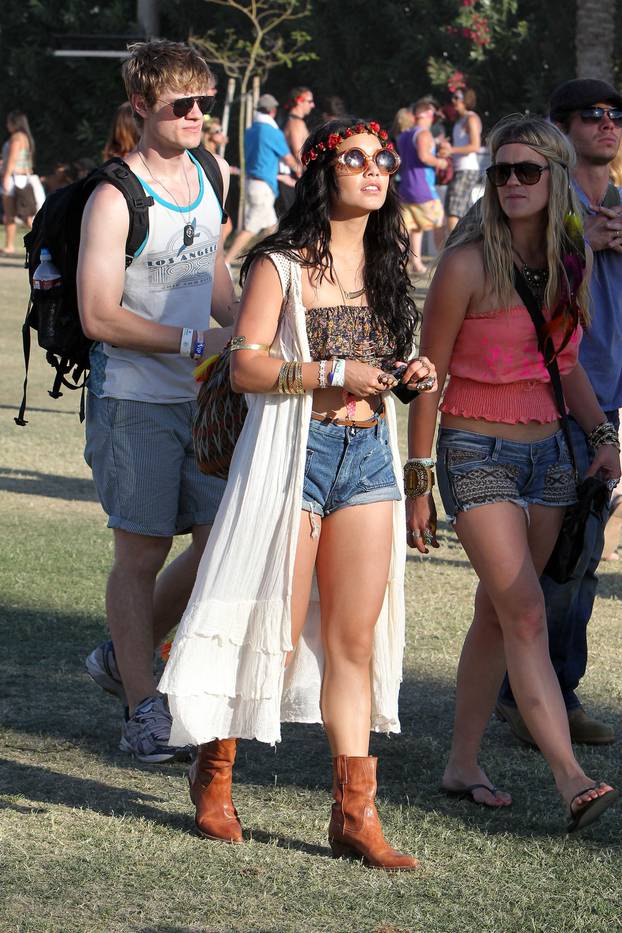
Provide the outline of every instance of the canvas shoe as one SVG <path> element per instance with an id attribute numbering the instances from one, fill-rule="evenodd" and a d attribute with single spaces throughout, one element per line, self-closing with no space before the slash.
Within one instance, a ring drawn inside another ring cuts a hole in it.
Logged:
<path id="1" fill-rule="evenodd" d="M 92 678 L 104 691 L 116 696 L 127 706 L 127 700 L 121 677 L 117 666 L 113 643 L 110 639 L 94 649 L 86 659 L 85 664 L 87 672 Z M 161 679 L 165 664 L 158 649 L 154 653 L 153 669 L 156 683 Z"/>
<path id="2" fill-rule="evenodd" d="M 127 711 L 119 747 L 123 751 L 132 754 L 142 763 L 161 763 L 174 760 L 183 761 L 190 760 L 194 751 L 192 746 L 177 747 L 169 745 L 172 718 L 169 711 L 166 696 L 159 694 L 145 698 L 136 708 L 132 716 L 128 716 Z"/>

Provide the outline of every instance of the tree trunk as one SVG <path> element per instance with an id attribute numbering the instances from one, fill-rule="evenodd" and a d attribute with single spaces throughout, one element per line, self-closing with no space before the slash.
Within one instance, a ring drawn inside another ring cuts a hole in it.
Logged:
<path id="1" fill-rule="evenodd" d="M 575 40 L 577 77 L 582 78 L 596 78 L 613 83 L 613 56 L 615 17 L 615 0 L 577 0 L 576 11 L 576 27 Z"/>

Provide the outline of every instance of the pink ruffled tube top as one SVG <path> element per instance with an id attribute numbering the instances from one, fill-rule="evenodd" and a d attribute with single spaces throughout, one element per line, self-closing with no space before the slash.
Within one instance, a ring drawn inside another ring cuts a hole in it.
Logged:
<path id="1" fill-rule="evenodd" d="M 545 423 L 555 421 L 559 417 L 549 375 L 538 347 L 535 330 L 527 309 L 523 305 L 505 309 L 498 309 L 485 315 L 465 318 L 455 343 L 449 367 L 450 379 L 439 411 L 464 417 L 509 424 L 534 422 Z M 559 369 L 562 376 L 568 373 L 576 366 L 583 329 L 579 326 L 557 359 Z M 554 341 L 558 347 L 562 340 L 555 336 Z"/>

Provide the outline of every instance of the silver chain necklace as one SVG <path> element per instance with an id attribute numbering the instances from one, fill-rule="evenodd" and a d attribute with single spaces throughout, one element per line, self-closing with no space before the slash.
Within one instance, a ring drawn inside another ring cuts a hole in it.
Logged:
<path id="1" fill-rule="evenodd" d="M 149 174 L 169 195 L 173 200 L 183 216 L 183 211 L 174 194 L 164 185 L 162 181 L 155 177 L 139 149 L 137 149 L 138 154 Z M 195 229 L 188 217 L 183 228 L 183 240 L 184 246 L 192 246 L 195 236 Z M 184 176 L 186 181 L 188 194 L 188 205 L 190 205 L 190 187 L 186 172 L 184 170 Z"/>

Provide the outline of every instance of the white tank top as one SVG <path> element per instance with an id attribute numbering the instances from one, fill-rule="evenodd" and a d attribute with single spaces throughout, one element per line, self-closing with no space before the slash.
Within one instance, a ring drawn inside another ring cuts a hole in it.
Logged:
<path id="1" fill-rule="evenodd" d="M 198 162 L 188 153 L 198 172 L 200 191 L 194 203 L 183 207 L 166 201 L 140 178 L 145 192 L 153 197 L 154 205 L 149 208 L 149 233 L 126 272 L 121 306 L 145 319 L 167 325 L 205 330 L 209 327 L 216 253 L 220 234 L 222 215 L 218 200 Z M 96 395 L 166 404 L 196 399 L 196 389 L 192 374 L 195 362 L 178 354 L 154 354 L 117 347 L 104 343 L 97 345 L 91 353 L 90 390 Z M 185 223 L 191 223 L 195 231 L 193 245 L 184 247 L 183 230 Z"/>
<path id="2" fill-rule="evenodd" d="M 452 130 L 452 144 L 457 147 L 462 147 L 470 144 L 470 139 L 467 127 L 467 122 L 470 114 L 467 115 L 455 123 Z M 455 171 L 475 171 L 479 170 L 479 163 L 477 153 L 473 152 L 466 154 L 452 156 L 454 164 Z"/>

